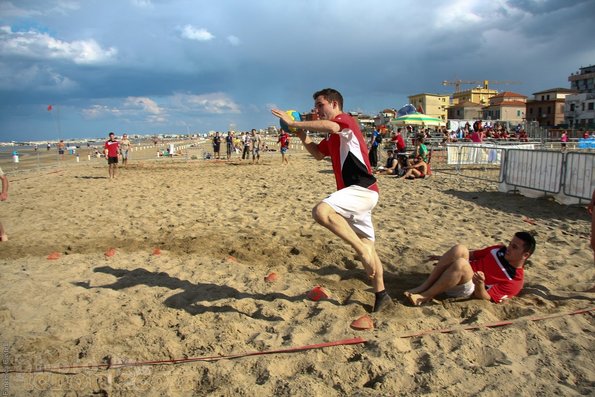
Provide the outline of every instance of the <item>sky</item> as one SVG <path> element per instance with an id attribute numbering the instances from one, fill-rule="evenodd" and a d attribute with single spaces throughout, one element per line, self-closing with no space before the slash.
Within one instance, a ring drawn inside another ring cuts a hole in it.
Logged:
<path id="1" fill-rule="evenodd" d="M 43 140 L 105 137 L 111 131 L 119 134 L 180 134 L 263 128 L 279 123 L 270 113 L 271 108 L 292 109 L 307 113 L 313 106 L 312 93 L 329 86 L 343 93 L 345 110 L 375 115 L 383 109 L 403 107 L 408 96 L 423 93 L 452 93 L 455 87 L 442 85 L 443 80 L 512 81 L 521 83 L 489 86 L 500 91 L 513 91 L 530 97 L 535 92 L 558 87 L 569 88 L 568 75 L 595 63 L 595 1 L 591 0 L 292 0 L 0 0 L 0 141 Z"/>

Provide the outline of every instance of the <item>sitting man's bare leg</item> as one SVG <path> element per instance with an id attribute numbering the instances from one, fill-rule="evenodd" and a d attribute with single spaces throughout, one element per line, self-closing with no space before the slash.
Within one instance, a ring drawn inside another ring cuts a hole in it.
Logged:
<path id="1" fill-rule="evenodd" d="M 455 245 L 441 257 L 433 270 L 427 279 L 419 286 L 405 292 L 405 294 L 415 306 L 426 302 L 432 299 L 437 295 L 457 285 L 466 283 L 472 278 L 473 272 L 469 263 L 469 250 L 464 245 Z"/>

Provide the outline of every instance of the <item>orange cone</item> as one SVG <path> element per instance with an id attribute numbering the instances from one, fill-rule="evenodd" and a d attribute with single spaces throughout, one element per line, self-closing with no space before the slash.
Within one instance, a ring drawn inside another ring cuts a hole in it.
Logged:
<path id="1" fill-rule="evenodd" d="M 351 324 L 351 328 L 358 330 L 369 330 L 374 328 L 374 325 L 372 319 L 366 314 L 353 321 Z"/>
<path id="2" fill-rule="evenodd" d="M 161 251 L 160 248 L 154 248 L 152 252 L 152 255 L 158 256 L 156 255 L 161 255 Z"/>
<path id="3" fill-rule="evenodd" d="M 274 282 L 278 280 L 278 276 L 275 272 L 271 272 L 271 273 L 264 277 L 264 280 L 269 283 L 270 283 Z"/>
<path id="4" fill-rule="evenodd" d="M 307 297 L 313 301 L 318 301 L 322 299 L 327 299 L 331 296 L 330 295 L 324 288 L 320 286 L 315 286 L 309 293 L 308 291 Z"/>
<path id="5" fill-rule="evenodd" d="M 47 258 L 49 260 L 56 260 L 60 258 L 61 254 L 58 252 L 53 252 L 49 254 Z"/>
<path id="6" fill-rule="evenodd" d="M 103 254 L 107 257 L 111 257 L 115 255 L 116 253 L 116 249 L 114 248 L 110 248 Z"/>

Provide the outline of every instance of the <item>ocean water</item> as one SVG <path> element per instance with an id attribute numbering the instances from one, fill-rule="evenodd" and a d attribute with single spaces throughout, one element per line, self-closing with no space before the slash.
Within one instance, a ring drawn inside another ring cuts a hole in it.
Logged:
<path id="1" fill-rule="evenodd" d="M 34 145 L 15 145 L 13 146 L 0 146 L 0 159 L 12 158 L 13 152 L 15 151 L 19 152 L 19 156 L 28 156 L 35 155 Z M 97 141 L 81 142 L 65 142 L 67 147 L 79 146 L 79 150 L 86 150 L 92 147 L 98 148 L 102 148 L 105 140 L 95 140 Z M 57 148 L 55 143 L 52 143 L 50 150 L 48 152 L 46 144 L 39 144 L 37 150 L 40 154 L 55 153 L 57 156 Z M 140 143 L 140 140 L 130 139 L 133 145 Z"/>

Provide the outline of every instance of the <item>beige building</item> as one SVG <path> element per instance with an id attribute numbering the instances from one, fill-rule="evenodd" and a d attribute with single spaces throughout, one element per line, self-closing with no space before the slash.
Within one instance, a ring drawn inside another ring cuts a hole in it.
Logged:
<path id="1" fill-rule="evenodd" d="M 448 108 L 448 120 L 477 120 L 482 118 L 482 105 L 478 103 L 468 102 L 463 102 L 452 106 Z"/>
<path id="2" fill-rule="evenodd" d="M 466 102 L 478 103 L 484 106 L 489 104 L 490 98 L 498 94 L 498 90 L 488 89 L 488 81 L 485 81 L 483 87 L 478 87 L 463 91 L 459 92 L 455 92 L 452 97 L 453 99 L 453 105 Z"/>
<path id="3" fill-rule="evenodd" d="M 520 123 L 524 121 L 526 113 L 527 97 L 518 93 L 508 92 L 503 92 L 493 96 L 490 99 L 489 105 L 484 107 L 482 111 L 483 115 L 482 120 L 497 120 L 506 121 L 514 123 Z"/>
<path id="4" fill-rule="evenodd" d="M 440 119 L 446 122 L 447 118 L 447 110 L 450 104 L 450 95 L 446 94 L 440 94 L 420 93 L 422 94 L 413 95 L 408 97 L 409 101 L 418 111 L 421 109 L 423 114 Z"/>

